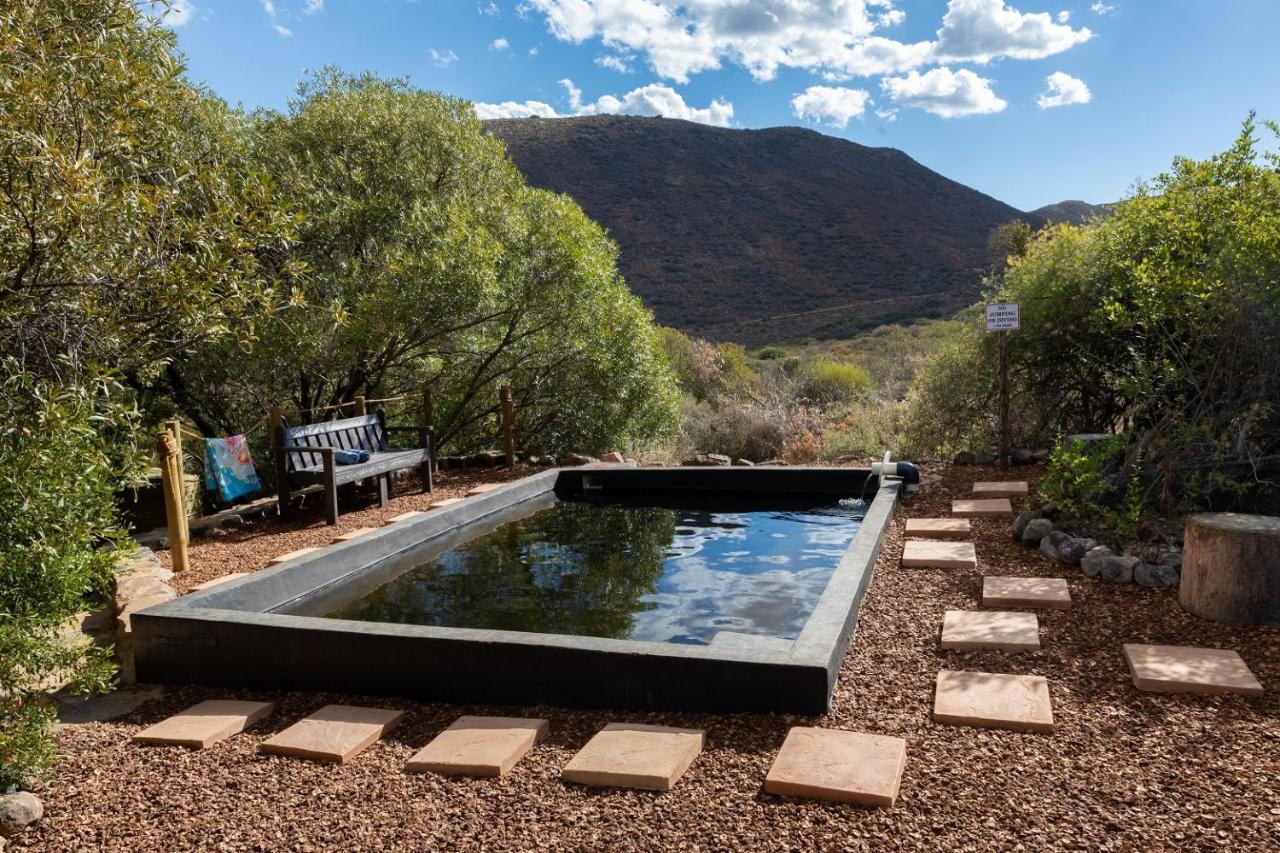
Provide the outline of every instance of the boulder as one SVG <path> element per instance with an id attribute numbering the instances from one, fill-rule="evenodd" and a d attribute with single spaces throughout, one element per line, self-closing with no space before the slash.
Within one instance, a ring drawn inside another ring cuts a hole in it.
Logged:
<path id="1" fill-rule="evenodd" d="M 742 458 L 735 458 L 732 463 L 734 466 L 749 467 L 753 467 L 755 463 L 750 460 Z"/>
<path id="2" fill-rule="evenodd" d="M 1020 540 L 1027 545 L 1038 546 L 1043 538 L 1053 531 L 1053 523 L 1047 519 L 1039 518 L 1030 520 L 1024 529 Z"/>
<path id="3" fill-rule="evenodd" d="M 1125 584 L 1133 582 L 1135 568 L 1143 563 L 1136 557 L 1112 556 L 1105 560 L 1098 576 L 1104 581 L 1117 584 Z"/>
<path id="4" fill-rule="evenodd" d="M 1021 541 L 1023 533 L 1030 522 L 1038 517 L 1037 513 L 1028 510 L 1020 513 L 1015 519 L 1012 524 L 1012 538 L 1016 541 Z"/>
<path id="5" fill-rule="evenodd" d="M 600 458 L 600 462 L 613 463 L 623 463 L 625 460 L 624 455 L 617 451 L 612 451 L 602 455 Z"/>
<path id="6" fill-rule="evenodd" d="M 1170 548 L 1162 552 L 1158 557 L 1157 564 L 1161 566 L 1173 569 L 1180 574 L 1183 562 L 1183 553 L 1179 550 Z"/>
<path id="7" fill-rule="evenodd" d="M 953 459 L 953 465 L 972 465 L 976 464 L 976 456 L 973 452 L 965 451 L 957 454 Z"/>
<path id="8" fill-rule="evenodd" d="M 589 464 L 598 460 L 589 455 L 578 453 L 569 453 L 563 457 L 562 461 L 564 465 L 575 466 Z"/>
<path id="9" fill-rule="evenodd" d="M 1177 585 L 1180 578 L 1180 570 L 1170 566 L 1141 562 L 1133 569 L 1133 580 L 1140 586 L 1151 588 L 1163 588 Z"/>
<path id="10" fill-rule="evenodd" d="M 9 838 L 43 817 L 44 812 L 42 803 L 35 795 L 24 790 L 0 796 L 0 837 Z"/>
<path id="11" fill-rule="evenodd" d="M 1084 556 L 1090 551 L 1098 546 L 1097 541 L 1091 538 L 1077 537 L 1069 537 L 1057 545 L 1058 559 L 1073 566 L 1079 566 Z"/>
<path id="12" fill-rule="evenodd" d="M 472 455 L 468 460 L 471 465 L 479 467 L 496 467 L 505 463 L 505 454 L 497 450 L 485 450 Z"/>
<path id="13" fill-rule="evenodd" d="M 1069 535 L 1061 531 L 1054 530 L 1049 532 L 1040 542 L 1040 551 L 1046 556 L 1054 560 L 1062 560 L 1058 546 L 1072 538 Z"/>
<path id="14" fill-rule="evenodd" d="M 1101 572 L 1104 561 L 1114 556 L 1112 550 L 1104 546 L 1098 546 L 1086 552 L 1081 560 L 1080 567 L 1086 576 L 1097 577 Z"/>
<path id="15" fill-rule="evenodd" d="M 1046 448 L 1042 449 L 1037 449 L 1032 451 L 1032 460 L 1037 464 L 1044 464 L 1048 462 L 1051 456 L 1051 451 Z"/>
<path id="16" fill-rule="evenodd" d="M 987 466 L 996 464 L 997 459 L 994 453 L 979 453 L 975 455 L 975 464 Z"/>
<path id="17" fill-rule="evenodd" d="M 1028 465 L 1034 463 L 1034 453 L 1031 449 L 1021 448 L 1013 451 L 1010 460 L 1013 465 Z"/>
<path id="18" fill-rule="evenodd" d="M 732 464 L 730 457 L 721 454 L 709 453 L 699 453 L 682 459 L 682 466 L 707 467 L 728 466 Z"/>

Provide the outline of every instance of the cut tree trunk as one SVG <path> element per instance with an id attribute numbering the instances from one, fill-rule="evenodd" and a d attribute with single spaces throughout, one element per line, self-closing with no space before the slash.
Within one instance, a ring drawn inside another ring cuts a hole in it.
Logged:
<path id="1" fill-rule="evenodd" d="M 1197 616 L 1226 624 L 1280 626 L 1280 517 L 1227 513 L 1206 513 L 1190 516 L 1186 521 L 1184 558 L 1179 591 L 1179 600 L 1183 607 Z"/>

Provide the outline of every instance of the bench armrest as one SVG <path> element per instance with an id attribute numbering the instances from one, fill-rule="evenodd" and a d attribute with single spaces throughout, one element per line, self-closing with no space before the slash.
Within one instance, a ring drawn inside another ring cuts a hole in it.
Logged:
<path id="1" fill-rule="evenodd" d="M 335 448 L 322 446 L 316 447 L 286 446 L 281 446 L 277 445 L 275 450 L 280 453 L 294 453 L 298 454 L 309 453 L 316 453 L 325 456 L 332 456 Z"/>

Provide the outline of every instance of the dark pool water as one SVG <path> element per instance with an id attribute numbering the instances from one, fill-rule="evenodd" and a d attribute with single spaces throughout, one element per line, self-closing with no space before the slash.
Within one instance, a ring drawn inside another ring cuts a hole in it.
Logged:
<path id="1" fill-rule="evenodd" d="M 404 573 L 368 595 L 327 614 L 341 619 L 566 634 L 664 642 L 707 644 L 720 630 L 792 639 L 798 635 L 857 530 L 866 509 L 858 502 L 763 507 L 746 502 L 718 510 L 694 505 L 648 506 L 562 501 L 452 549 Z"/>

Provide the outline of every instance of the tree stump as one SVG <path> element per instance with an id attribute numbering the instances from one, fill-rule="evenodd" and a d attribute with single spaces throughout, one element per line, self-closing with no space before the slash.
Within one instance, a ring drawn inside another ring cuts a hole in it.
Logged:
<path id="1" fill-rule="evenodd" d="M 1184 555 L 1179 594 L 1180 603 L 1188 611 L 1203 618 L 1226 624 L 1280 626 L 1280 518 L 1275 517 L 1232 513 L 1207 513 L 1190 516 L 1186 522 Z"/>

